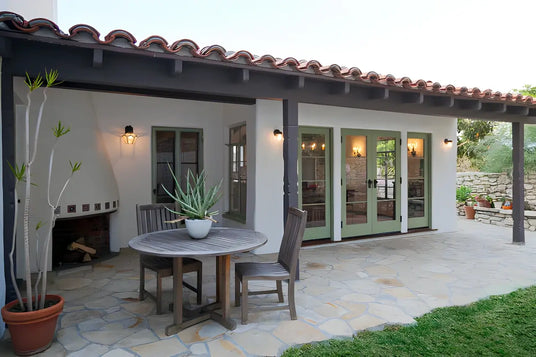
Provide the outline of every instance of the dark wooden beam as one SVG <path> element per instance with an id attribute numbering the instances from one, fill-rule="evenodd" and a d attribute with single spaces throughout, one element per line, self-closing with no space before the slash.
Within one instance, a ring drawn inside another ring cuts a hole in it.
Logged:
<path id="1" fill-rule="evenodd" d="M 422 93 L 418 92 L 419 93 L 402 93 L 401 97 L 401 101 L 402 103 L 419 104 L 423 104 L 424 102 L 424 96 Z"/>
<path id="2" fill-rule="evenodd" d="M 171 61 L 171 75 L 174 77 L 178 76 L 178 75 L 182 74 L 183 70 L 183 61 L 179 59 L 175 59 Z"/>
<path id="3" fill-rule="evenodd" d="M 482 108 L 482 102 L 479 100 L 465 100 L 459 99 L 461 100 L 455 99 L 455 103 L 459 109 L 463 110 L 474 111 L 480 111 Z"/>
<path id="4" fill-rule="evenodd" d="M 333 82 L 335 83 L 330 83 L 328 92 L 332 95 L 342 95 L 342 94 L 346 95 L 350 94 L 351 88 L 350 83 L 346 82 Z"/>
<path id="5" fill-rule="evenodd" d="M 527 116 L 532 117 L 536 117 L 536 108 L 531 108 L 530 107 L 529 112 Z"/>
<path id="6" fill-rule="evenodd" d="M 285 221 L 287 216 L 289 207 L 298 207 L 298 176 L 297 172 L 298 148 L 298 102 L 294 99 L 283 99 L 283 130 L 284 136 L 283 149 L 284 171 L 284 213 Z"/>
<path id="7" fill-rule="evenodd" d="M 452 97 L 444 96 L 425 96 L 424 102 L 429 104 L 434 107 L 441 107 L 452 108 L 454 105 L 454 100 Z"/>
<path id="8" fill-rule="evenodd" d="M 507 107 L 505 103 L 491 103 L 485 102 L 483 103 L 482 104 L 482 108 L 481 110 L 485 112 L 490 112 L 505 113 L 507 109 Z"/>
<path id="9" fill-rule="evenodd" d="M 300 89 L 300 90 L 305 88 L 305 77 L 303 76 L 289 76 L 287 80 L 287 88 L 290 89 Z"/>
<path id="10" fill-rule="evenodd" d="M 425 93 L 423 104 L 419 104 L 419 98 L 413 103 L 401 104 L 401 94 L 407 90 L 382 87 L 357 82 L 349 84 L 350 92 L 332 96 L 330 91 L 334 84 L 342 81 L 322 76 L 256 67 L 253 76 L 246 82 L 239 81 L 241 69 L 253 70 L 246 65 L 157 53 L 148 54 L 143 50 L 111 49 L 103 46 L 78 43 L 74 44 L 68 42 L 24 36 L 11 38 L 13 51 L 13 75 L 24 76 L 25 72 L 35 75 L 47 68 L 57 68 L 60 72 L 60 80 L 83 85 L 97 85 L 104 87 L 142 89 L 148 91 L 162 92 L 193 93 L 204 96 L 220 96 L 232 98 L 294 98 L 301 103 L 324 105 L 415 114 L 455 117 L 469 117 L 475 119 L 505 121 L 522 121 L 526 124 L 536 123 L 536 110 L 529 110 L 529 116 L 521 115 L 507 111 L 505 113 L 480 111 L 477 106 L 481 105 L 477 99 L 471 98 L 454 100 L 454 106 L 449 107 L 452 96 L 444 95 L 446 102 L 436 101 L 447 105 L 433 105 Z M 106 65 L 99 69 L 93 68 L 88 59 L 95 47 L 106 51 Z M 184 68 L 180 82 L 170 75 L 170 61 L 178 60 L 183 61 Z M 0 30 L 0 37 L 6 34 Z"/>
<path id="11" fill-rule="evenodd" d="M 512 159 L 513 163 L 512 192 L 513 197 L 512 207 L 513 229 L 513 244 L 525 244 L 524 217 L 524 124 L 519 122 L 514 122 L 512 125 Z"/>
<path id="12" fill-rule="evenodd" d="M 528 107 L 516 106 L 508 105 L 507 108 L 506 112 L 510 114 L 513 114 L 523 116 L 528 116 L 529 114 L 529 109 Z"/>
<path id="13" fill-rule="evenodd" d="M 384 100 L 388 99 L 390 95 L 390 91 L 386 88 L 382 88 L 378 87 L 379 88 L 370 88 L 367 90 L 368 92 L 367 98 L 371 100 Z"/>
<path id="14" fill-rule="evenodd" d="M 101 49 L 93 49 L 93 59 L 92 64 L 93 68 L 102 68 L 103 64 L 103 50 Z"/>
<path id="15" fill-rule="evenodd" d="M 4 57 L 2 60 L 1 71 L 1 108 L 2 130 L 2 181 L 3 203 L 3 239 L 4 253 L 3 260 L 5 276 L 6 290 L 6 302 L 17 299 L 10 275 L 9 254 L 12 245 L 13 233 L 14 210 L 16 204 L 14 195 L 15 181 L 9 166 L 15 164 L 15 111 L 12 66 L 12 59 Z M 5 301 L 0 301 L 1 304 Z"/>
<path id="16" fill-rule="evenodd" d="M 0 56 L 6 58 L 6 57 L 9 58 L 12 56 L 12 43 L 11 39 L 7 38 L 0 37 Z"/>

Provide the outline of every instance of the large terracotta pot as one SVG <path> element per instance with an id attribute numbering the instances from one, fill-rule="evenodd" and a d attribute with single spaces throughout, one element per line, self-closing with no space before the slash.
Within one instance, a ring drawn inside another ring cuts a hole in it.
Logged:
<path id="1" fill-rule="evenodd" d="M 12 301 L 4 306 L 1 310 L 1 314 L 4 321 L 8 326 L 11 337 L 14 350 L 16 354 L 25 356 L 35 354 L 44 351 L 51 345 L 55 332 L 57 320 L 63 309 L 64 304 L 64 300 L 61 296 L 55 295 L 46 295 L 46 300 L 58 301 L 54 305 L 43 309 L 29 312 L 10 312 L 11 307 L 19 303 L 17 300 Z"/>
<path id="2" fill-rule="evenodd" d="M 475 217 L 475 210 L 473 206 L 464 206 L 466 217 L 468 219 L 474 219 Z"/>

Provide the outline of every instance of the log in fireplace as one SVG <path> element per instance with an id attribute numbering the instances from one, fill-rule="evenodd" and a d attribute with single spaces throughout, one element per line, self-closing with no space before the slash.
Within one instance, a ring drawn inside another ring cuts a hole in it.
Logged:
<path id="1" fill-rule="evenodd" d="M 61 218 L 56 221 L 52 236 L 52 263 L 53 269 L 59 269 L 67 267 L 72 267 L 111 256 L 110 249 L 110 231 L 109 229 L 110 213 L 103 213 L 101 214 L 69 218 Z"/>

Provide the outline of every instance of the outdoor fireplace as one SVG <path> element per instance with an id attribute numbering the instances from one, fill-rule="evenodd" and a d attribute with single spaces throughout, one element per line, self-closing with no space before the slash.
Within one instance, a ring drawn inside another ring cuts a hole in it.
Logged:
<path id="1" fill-rule="evenodd" d="M 53 230 L 52 259 L 52 263 L 53 269 L 60 269 L 66 267 L 71 267 L 109 257 L 111 255 L 110 248 L 110 231 L 109 227 L 110 217 L 110 213 L 99 214 L 72 218 L 58 219 Z"/>

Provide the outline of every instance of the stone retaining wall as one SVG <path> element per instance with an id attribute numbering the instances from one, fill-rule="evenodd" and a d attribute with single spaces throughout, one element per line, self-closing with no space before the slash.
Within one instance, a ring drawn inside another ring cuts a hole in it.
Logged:
<path id="1" fill-rule="evenodd" d="M 484 223 L 491 224 L 499 226 L 504 226 L 511 227 L 513 224 L 512 211 L 493 208 L 489 208 L 475 207 L 475 220 Z M 531 231 L 536 231 L 536 211 L 525 211 L 524 229 Z"/>
<path id="2" fill-rule="evenodd" d="M 512 180 L 510 176 L 505 173 L 493 173 L 471 172 L 465 172 L 461 173 L 457 173 L 457 187 L 464 186 L 470 187 L 472 190 L 472 194 L 477 194 L 488 195 L 495 199 L 499 199 L 502 197 L 512 197 Z M 525 175 L 525 197 L 526 209 L 536 209 L 536 173 L 535 173 Z"/>

